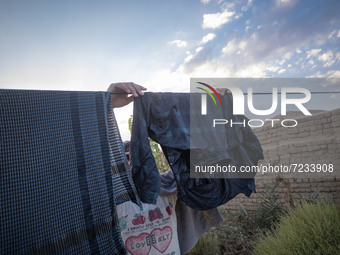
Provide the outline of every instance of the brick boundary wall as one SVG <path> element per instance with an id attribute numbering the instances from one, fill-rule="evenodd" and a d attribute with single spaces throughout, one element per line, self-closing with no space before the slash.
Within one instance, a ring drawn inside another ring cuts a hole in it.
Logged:
<path id="1" fill-rule="evenodd" d="M 265 184 L 272 187 L 278 182 L 279 201 L 286 209 L 302 199 L 300 197 L 310 198 L 317 189 L 320 195 L 327 197 L 340 205 L 340 108 L 330 111 L 311 111 L 313 116 L 299 116 L 297 112 L 289 112 L 283 119 L 295 119 L 298 123 L 297 127 L 287 128 L 277 125 L 271 126 L 272 124 L 268 122 L 263 126 L 259 128 L 255 128 L 254 131 L 261 143 L 264 153 L 264 159 L 259 164 L 276 166 L 305 163 L 312 164 L 333 164 L 335 170 L 331 173 L 283 173 L 257 174 L 255 178 L 257 193 L 253 193 L 249 198 L 241 194 L 226 204 L 224 207 L 231 211 L 237 211 L 241 206 L 250 211 L 256 210 L 261 197 L 260 193 L 265 191 Z M 283 120 L 282 115 L 274 118 Z"/>

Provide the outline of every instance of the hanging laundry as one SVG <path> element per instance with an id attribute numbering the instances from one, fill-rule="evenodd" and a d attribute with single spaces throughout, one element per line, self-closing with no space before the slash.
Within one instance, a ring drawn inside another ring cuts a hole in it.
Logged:
<path id="1" fill-rule="evenodd" d="M 211 131 L 211 123 L 198 123 L 194 129 L 190 129 L 190 117 L 202 115 L 199 111 L 191 113 L 190 104 L 190 97 L 197 97 L 193 102 L 200 102 L 200 94 L 178 93 L 147 93 L 142 97 L 136 98 L 134 102 L 134 109 L 131 142 L 131 157 L 133 178 L 138 192 L 142 201 L 146 203 L 156 203 L 160 185 L 160 176 L 149 145 L 149 137 L 160 144 L 175 176 L 178 192 L 178 199 L 183 203 L 195 209 L 204 210 L 215 208 L 226 203 L 240 193 L 248 196 L 256 190 L 253 176 L 246 178 L 225 178 L 219 179 L 199 178 L 190 178 L 190 149 L 195 149 L 196 160 L 201 160 L 201 164 L 214 164 L 221 162 L 239 167 L 243 165 L 256 165 L 263 156 L 261 145 L 249 126 L 236 125 L 232 127 L 225 125 L 225 132 L 215 133 Z M 247 121 L 247 117 L 232 115 L 232 96 L 227 94 L 222 97 L 223 107 L 223 117 L 226 119 L 230 118 L 237 122 Z M 196 137 L 201 137 L 196 141 L 190 141 L 190 131 L 196 132 Z M 218 107 L 211 107 L 212 112 Z"/>
<path id="2" fill-rule="evenodd" d="M 15 90 L 0 90 L 0 248 L 1 254 L 126 254 L 119 230 L 116 205 L 127 201 L 140 202 L 133 184 L 117 125 L 113 113 L 109 92 L 90 92 Z"/>
<path id="3" fill-rule="evenodd" d="M 212 227 L 219 224 L 224 220 L 222 216 L 217 208 L 210 209 L 205 211 L 195 210 L 188 206 L 181 203 L 177 199 L 175 206 L 175 211 L 177 222 L 177 228 L 178 238 L 179 242 L 180 254 L 187 254 L 196 244 L 202 235 L 208 231 Z M 175 179 L 172 171 L 168 170 L 167 172 L 161 174 L 160 196 L 169 196 L 177 193 L 177 187 Z"/>

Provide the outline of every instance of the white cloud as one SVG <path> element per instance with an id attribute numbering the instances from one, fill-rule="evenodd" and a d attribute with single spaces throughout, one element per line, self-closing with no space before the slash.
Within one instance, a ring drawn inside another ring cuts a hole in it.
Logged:
<path id="1" fill-rule="evenodd" d="M 330 39 L 335 35 L 337 31 L 335 30 L 333 31 L 329 34 L 328 39 Z"/>
<path id="2" fill-rule="evenodd" d="M 236 73 L 233 73 L 233 69 L 231 72 L 232 72 L 231 76 L 245 78 L 250 78 L 248 77 L 257 78 L 262 78 L 267 77 L 266 68 L 266 64 L 262 63 L 258 63 L 256 64 L 252 64 L 244 66 L 242 69 L 236 70 Z"/>
<path id="3" fill-rule="evenodd" d="M 195 52 L 196 50 L 196 54 L 197 53 L 203 50 L 205 48 L 201 47 L 197 47 L 199 48 L 196 48 Z"/>
<path id="4" fill-rule="evenodd" d="M 340 60 L 340 52 L 337 52 L 336 55 L 336 59 L 339 60 Z"/>
<path id="5" fill-rule="evenodd" d="M 199 48 L 198 46 L 195 50 L 195 53 L 193 54 L 189 51 L 186 52 L 187 56 L 186 58 L 185 56 L 184 62 L 187 63 L 189 62 L 197 56 L 199 52 L 200 52 L 205 48 L 201 46 Z"/>
<path id="6" fill-rule="evenodd" d="M 216 37 L 216 34 L 212 33 L 210 33 L 206 35 L 202 38 L 201 43 L 202 44 L 204 44 L 212 40 Z"/>
<path id="7" fill-rule="evenodd" d="M 239 69 L 235 69 L 235 66 L 229 62 L 225 62 L 224 60 L 220 59 L 211 59 L 197 66 L 193 69 L 188 70 L 188 66 L 182 65 L 178 68 L 177 72 L 185 73 L 192 77 L 210 77 L 214 78 L 219 77 L 230 77 L 247 78 L 251 77 L 256 78 L 260 78 L 267 77 L 266 72 L 266 66 L 262 63 L 253 64 L 245 66 Z"/>
<path id="8" fill-rule="evenodd" d="M 245 40 L 244 40 L 240 42 L 238 46 L 240 50 L 245 50 L 248 44 L 249 43 Z"/>
<path id="9" fill-rule="evenodd" d="M 328 71 L 325 75 L 325 77 L 330 78 L 340 78 L 340 71 L 338 70 L 331 70 L 333 71 Z"/>
<path id="10" fill-rule="evenodd" d="M 278 74 L 282 74 L 286 72 L 286 69 L 282 68 L 284 69 L 280 69 L 278 72 Z"/>
<path id="11" fill-rule="evenodd" d="M 242 13 L 238 14 L 233 18 L 238 19 L 240 18 L 244 15 Z"/>
<path id="12" fill-rule="evenodd" d="M 151 75 L 147 77 L 143 84 L 147 84 L 148 87 L 147 87 L 149 91 L 158 92 L 186 92 L 190 91 L 190 81 L 188 76 L 184 74 L 182 74 L 178 72 L 174 72 L 166 68 L 162 69 L 156 70 Z M 162 85 L 161 87 L 160 85 L 160 81 Z"/>
<path id="13" fill-rule="evenodd" d="M 284 7 L 291 6 L 295 4 L 296 0 L 277 0 L 276 2 L 276 6 L 279 7 Z"/>
<path id="14" fill-rule="evenodd" d="M 252 6 L 253 0 L 248 0 L 247 4 L 245 5 L 247 6 L 243 6 L 241 10 L 244 11 L 246 11 Z"/>
<path id="15" fill-rule="evenodd" d="M 238 2 L 236 1 L 231 1 L 219 0 L 218 4 L 221 6 L 221 10 L 231 10 L 235 9 L 236 5 L 237 7 Z"/>
<path id="16" fill-rule="evenodd" d="M 323 72 L 319 71 L 314 74 L 308 76 L 305 78 L 340 78 L 340 71 L 338 70 L 331 70 L 326 73 L 321 73 Z M 321 85 L 324 87 L 330 86 L 328 85 Z"/>
<path id="17" fill-rule="evenodd" d="M 171 45 L 176 45 L 178 47 L 185 47 L 187 46 L 187 42 L 182 40 L 175 40 L 167 43 Z"/>
<path id="18" fill-rule="evenodd" d="M 284 59 L 282 59 L 278 61 L 277 61 L 279 65 L 283 65 L 286 61 L 286 59 L 282 58 Z"/>
<path id="19" fill-rule="evenodd" d="M 285 64 L 287 60 L 288 60 L 292 57 L 292 53 L 290 52 L 286 52 L 282 58 L 277 60 L 276 59 L 276 64 L 277 62 L 280 66 L 281 65 Z"/>
<path id="20" fill-rule="evenodd" d="M 207 4 L 212 0 L 201 0 L 201 3 L 206 4 Z"/>
<path id="21" fill-rule="evenodd" d="M 288 60 L 292 57 L 292 53 L 291 52 L 287 52 L 284 56 L 284 58 Z"/>
<path id="22" fill-rule="evenodd" d="M 329 51 L 323 54 L 318 56 L 318 60 L 325 62 L 327 62 L 331 60 L 332 60 L 333 56 L 333 52 L 331 51 Z"/>
<path id="23" fill-rule="evenodd" d="M 330 39 L 334 37 L 335 35 L 336 38 L 340 38 L 340 30 L 336 31 L 338 30 L 333 30 L 328 37 L 328 39 Z"/>
<path id="24" fill-rule="evenodd" d="M 234 53 L 239 54 L 242 52 L 244 52 L 248 45 L 248 42 L 245 40 L 237 42 L 236 41 L 234 38 L 233 40 L 229 41 L 226 46 L 222 49 L 222 52 L 226 55 L 230 55 Z"/>
<path id="25" fill-rule="evenodd" d="M 189 62 L 193 57 L 192 53 L 191 55 L 190 53 L 184 60 L 184 62 Z"/>
<path id="26" fill-rule="evenodd" d="M 310 50 L 306 52 L 307 56 L 307 59 L 311 58 L 309 57 L 314 57 L 318 55 L 319 52 L 321 52 L 321 49 L 314 49 Z"/>
<path id="27" fill-rule="evenodd" d="M 232 18 L 235 14 L 235 12 L 226 10 L 225 11 L 212 14 L 204 14 L 203 17 L 203 23 L 202 25 L 203 29 L 211 28 L 214 29 L 218 28 L 223 25 L 229 22 L 231 22 Z"/>
<path id="28" fill-rule="evenodd" d="M 237 47 L 235 43 L 235 39 L 234 39 L 230 41 L 229 41 L 226 46 L 222 49 L 222 52 L 225 54 L 230 54 L 237 51 Z"/>
<path id="29" fill-rule="evenodd" d="M 276 72 L 281 68 L 278 66 L 270 66 L 265 69 L 271 72 Z"/>
<path id="30" fill-rule="evenodd" d="M 328 52 L 324 53 L 323 54 L 318 56 L 318 60 L 324 62 L 323 68 L 324 67 L 328 67 L 332 66 L 335 62 L 334 58 L 333 60 L 333 55 L 334 55 L 332 51 L 330 49 Z"/>
<path id="31" fill-rule="evenodd" d="M 244 26 L 248 26 L 245 33 L 241 33 L 237 30 L 231 31 L 222 31 L 228 39 L 223 42 L 223 37 L 218 34 L 218 32 L 214 32 L 222 43 L 222 47 L 218 44 L 210 45 L 196 53 L 194 48 L 191 53 L 180 65 L 177 71 L 190 75 L 224 77 L 266 77 L 269 75 L 301 75 L 306 76 L 311 73 L 318 73 L 322 66 L 327 67 L 331 66 L 335 69 L 335 62 L 340 55 L 336 55 L 337 51 L 333 51 L 332 57 L 324 48 L 324 43 L 327 43 L 327 37 L 334 31 L 333 40 L 337 34 L 339 29 L 331 29 L 330 22 L 334 22 L 334 19 L 339 20 L 332 15 L 324 15 L 314 21 L 308 17 L 314 16 L 319 17 L 316 10 L 308 11 L 302 15 L 301 22 L 297 23 L 283 15 L 275 15 L 283 11 L 288 13 L 296 4 L 297 0 L 285 1 L 279 1 L 274 0 L 274 5 L 270 6 L 268 13 L 264 18 L 263 22 L 257 23 L 252 20 L 246 20 Z M 234 21 L 238 11 L 248 2 L 244 0 L 241 6 L 239 1 L 232 2 L 235 4 L 228 5 L 223 3 L 222 10 L 228 10 L 229 16 L 222 19 L 224 11 L 206 16 L 204 16 L 203 28 L 217 28 L 229 22 Z M 263 12 L 254 8 L 252 11 L 255 16 Z M 204 45 L 202 37 L 200 45 Z M 277 2 L 280 6 L 274 6 Z"/>

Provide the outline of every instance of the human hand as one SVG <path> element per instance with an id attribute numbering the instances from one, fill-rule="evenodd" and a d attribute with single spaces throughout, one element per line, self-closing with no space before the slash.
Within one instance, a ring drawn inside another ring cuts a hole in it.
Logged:
<path id="1" fill-rule="evenodd" d="M 146 88 L 140 85 L 136 84 L 132 82 L 121 82 L 117 83 L 113 83 L 109 86 L 108 91 L 113 92 L 121 92 L 132 93 L 132 95 L 126 94 L 111 94 L 112 106 L 113 108 L 117 108 L 122 107 L 128 104 L 133 101 L 134 98 L 140 96 L 144 95 L 143 89 L 144 90 L 146 90 Z"/>

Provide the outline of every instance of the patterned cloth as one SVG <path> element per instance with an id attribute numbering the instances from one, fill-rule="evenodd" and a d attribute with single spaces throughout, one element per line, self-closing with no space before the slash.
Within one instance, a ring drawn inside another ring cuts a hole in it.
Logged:
<path id="1" fill-rule="evenodd" d="M 255 190 L 254 174 L 240 177 L 236 174 L 231 178 L 212 179 L 204 178 L 190 178 L 190 169 L 194 157 L 196 165 L 213 165 L 217 163 L 239 167 L 243 165 L 256 165 L 263 156 L 261 145 L 249 126 L 237 125 L 233 127 L 227 126 L 219 127 L 220 132 L 212 132 L 212 121 L 202 121 L 199 107 L 191 108 L 191 100 L 200 104 L 200 94 L 178 93 L 146 93 L 143 97 L 136 98 L 134 102 L 134 110 L 130 151 L 133 177 L 139 195 L 143 203 L 155 203 L 158 195 L 161 181 L 159 173 L 149 145 L 149 137 L 160 144 L 174 174 L 177 185 L 179 200 L 194 209 L 203 210 L 215 208 L 226 203 L 240 193 L 250 196 Z M 232 119 L 236 122 L 247 122 L 246 116 L 233 116 L 232 111 L 232 96 L 226 95 L 222 97 L 223 108 L 209 107 L 211 111 L 219 111 L 223 119 Z M 196 123 L 193 127 L 189 127 L 192 123 Z M 212 118 L 212 114 L 207 118 Z"/>
<path id="2" fill-rule="evenodd" d="M 1 254 L 126 254 L 117 225 L 116 204 L 131 201 L 139 203 L 132 180 L 119 133 L 112 109 L 110 93 L 103 92 L 42 91 L 24 90 L 0 90 L 0 250 Z"/>

